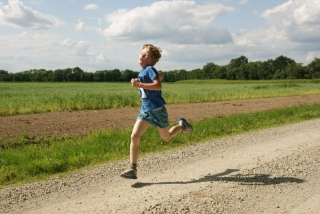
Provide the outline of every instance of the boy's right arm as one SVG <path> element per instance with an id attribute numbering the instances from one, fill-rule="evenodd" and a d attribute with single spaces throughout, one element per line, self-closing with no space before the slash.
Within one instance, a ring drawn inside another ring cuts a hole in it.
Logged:
<path id="1" fill-rule="evenodd" d="M 159 80 L 162 81 L 163 80 L 163 76 L 160 72 L 158 75 L 159 75 Z"/>

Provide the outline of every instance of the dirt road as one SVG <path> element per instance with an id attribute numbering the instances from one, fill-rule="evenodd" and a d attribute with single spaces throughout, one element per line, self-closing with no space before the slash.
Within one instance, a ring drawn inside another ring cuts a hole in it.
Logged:
<path id="1" fill-rule="evenodd" d="M 298 213 L 320 213 L 320 119 L 317 119 L 283 127 L 264 130 L 221 139 L 167 152 L 145 156 L 140 159 L 138 180 L 127 180 L 119 177 L 119 173 L 127 166 L 127 161 L 107 164 L 61 179 L 56 178 L 46 182 L 40 182 L 13 188 L 7 188 L 0 190 L 0 213 L 41 213 L 45 214 L 76 213 L 178 213 Z"/>

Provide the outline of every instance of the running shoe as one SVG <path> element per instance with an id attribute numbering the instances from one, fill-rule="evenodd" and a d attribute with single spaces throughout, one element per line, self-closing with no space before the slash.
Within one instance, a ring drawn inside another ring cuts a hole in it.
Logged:
<path id="1" fill-rule="evenodd" d="M 183 132 L 190 134 L 192 133 L 193 129 L 193 127 L 183 118 L 179 118 L 178 121 L 179 125 L 182 125 L 183 127 Z"/>

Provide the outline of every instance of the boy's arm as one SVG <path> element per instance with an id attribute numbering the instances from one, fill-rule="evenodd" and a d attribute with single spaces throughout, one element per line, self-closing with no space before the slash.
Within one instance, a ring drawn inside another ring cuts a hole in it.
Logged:
<path id="1" fill-rule="evenodd" d="M 160 72 L 158 75 L 159 75 L 159 80 L 162 81 L 163 80 L 163 76 Z"/>
<path id="2" fill-rule="evenodd" d="M 143 83 L 139 81 L 139 79 L 135 78 L 137 79 L 131 79 L 131 85 L 134 87 L 141 88 L 149 90 L 161 90 L 162 88 L 161 80 L 158 78 L 160 78 L 160 74 L 159 77 L 154 79 L 153 78 L 153 83 Z"/>

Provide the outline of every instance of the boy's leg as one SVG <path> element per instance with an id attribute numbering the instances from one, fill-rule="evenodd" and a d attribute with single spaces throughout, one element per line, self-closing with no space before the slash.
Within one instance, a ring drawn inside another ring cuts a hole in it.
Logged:
<path id="1" fill-rule="evenodd" d="M 139 145 L 142 134 L 144 133 L 149 126 L 150 124 L 148 121 L 144 120 L 137 120 L 135 124 L 131 135 L 130 154 L 130 163 L 133 164 L 137 164 L 138 159 Z"/>
<path id="2" fill-rule="evenodd" d="M 173 126 L 169 131 L 168 127 L 164 128 L 157 127 L 160 134 L 163 140 L 168 141 L 173 137 L 177 135 L 179 133 L 183 131 L 183 126 L 181 125 L 176 125 L 178 126 Z"/>
<path id="3" fill-rule="evenodd" d="M 142 120 L 137 120 L 135 124 L 131 135 L 130 154 L 130 168 L 121 173 L 120 176 L 124 178 L 137 179 L 137 163 L 138 159 L 139 147 L 140 139 L 142 135 L 148 127 L 150 125 L 148 121 Z"/>
<path id="4" fill-rule="evenodd" d="M 163 140 L 168 141 L 173 137 L 177 135 L 178 133 L 183 132 L 190 134 L 192 133 L 193 129 L 193 127 L 183 118 L 179 118 L 178 121 L 179 125 L 174 126 L 169 130 L 168 131 L 168 127 L 164 128 L 157 127 L 160 134 Z"/>

